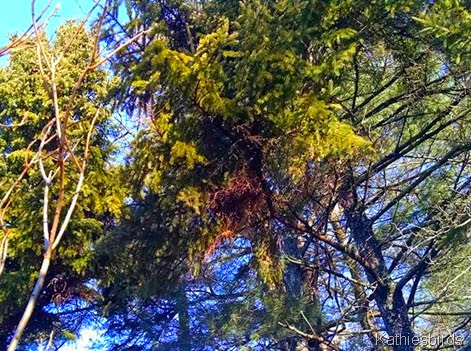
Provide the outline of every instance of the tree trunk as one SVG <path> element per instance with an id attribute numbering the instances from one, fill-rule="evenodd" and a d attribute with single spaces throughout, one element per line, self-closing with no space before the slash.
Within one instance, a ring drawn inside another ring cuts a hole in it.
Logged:
<path id="1" fill-rule="evenodd" d="M 396 289 L 395 285 L 391 280 L 387 271 L 385 261 L 381 250 L 381 246 L 375 236 L 372 228 L 372 224 L 366 216 L 357 207 L 353 210 L 347 207 L 345 213 L 348 227 L 350 228 L 352 236 L 360 252 L 374 271 L 381 281 L 367 272 L 367 276 L 370 284 L 376 284 L 376 289 L 373 296 L 378 306 L 386 330 L 389 336 L 395 340 L 392 346 L 393 350 L 398 351 L 413 351 L 414 347 L 411 344 L 413 333 L 408 313 L 407 305 L 405 301 L 401 290 Z"/>
<path id="2" fill-rule="evenodd" d="M 190 317 L 188 311 L 188 299 L 186 295 L 185 286 L 183 282 L 179 289 L 177 297 L 177 307 L 179 324 L 178 335 L 178 343 L 180 351 L 191 351 L 191 340 Z"/>
<path id="3" fill-rule="evenodd" d="M 381 246 L 374 233 L 373 228 L 373 224 L 365 214 L 362 204 L 358 201 L 358 197 L 355 186 L 353 174 L 346 175 L 344 186 L 340 193 L 340 205 L 343 207 L 348 229 L 360 253 L 369 266 L 365 271 L 368 280 L 371 285 L 376 287 L 373 297 L 377 305 L 387 333 L 391 337 L 395 339 L 394 345 L 391 345 L 393 350 L 398 351 L 413 351 L 414 347 L 411 344 L 413 333 L 408 313 L 407 305 L 405 301 L 401 290 L 396 289 L 394 282 L 391 279 L 387 269 Z"/>
<path id="4" fill-rule="evenodd" d="M 284 285 L 287 299 L 300 299 L 304 297 L 304 287 L 307 275 L 304 273 L 301 265 L 293 262 L 288 261 L 283 274 Z M 308 339 L 301 336 L 292 336 L 282 342 L 282 349 L 285 351 L 315 351 L 319 350 L 319 345 L 317 341 Z M 283 241 L 283 253 L 297 260 L 303 261 L 302 252 L 304 247 L 299 243 L 297 238 L 293 236 L 287 236 Z M 313 326 L 317 327 L 319 321 L 310 321 Z M 315 286 L 310 288 L 317 289 L 317 279 L 316 281 Z M 311 298 L 311 303 L 317 303 L 316 301 Z M 315 298 L 317 298 L 317 294 L 314 294 Z M 310 329 L 308 333 L 313 333 Z"/>
<path id="5" fill-rule="evenodd" d="M 358 303 L 358 309 L 359 322 L 362 328 L 365 330 L 377 330 L 378 328 L 374 320 L 372 320 L 368 317 L 369 309 L 369 300 L 364 288 L 358 284 L 353 284 L 352 288 L 355 299 Z M 331 214 L 332 224 L 336 238 L 340 242 L 347 242 L 347 235 L 345 229 L 340 224 L 340 218 L 339 207 L 336 205 Z M 350 274 L 356 281 L 364 283 L 364 280 L 360 272 L 360 268 L 355 260 L 345 254 L 342 254 L 349 270 Z M 383 350 L 384 348 L 382 344 L 378 343 L 380 336 L 379 332 L 373 331 L 373 332 L 366 334 L 372 346 L 372 350 Z"/>
<path id="6" fill-rule="evenodd" d="M 28 302 L 27 306 L 19 323 L 16 330 L 14 335 L 8 347 L 8 351 L 14 351 L 17 347 L 23 333 L 29 321 L 34 310 L 34 308 L 40 295 L 49 269 L 51 258 L 52 251 L 49 248 L 45 253 L 37 281 Z"/>
<path id="7" fill-rule="evenodd" d="M 298 264 L 288 261 L 283 276 L 284 284 L 286 292 L 288 298 L 294 298 L 298 299 L 302 297 L 303 293 L 302 289 L 303 285 L 303 276 L 302 267 Z M 294 236 L 289 236 L 284 239 L 283 244 L 283 250 L 284 254 L 298 260 L 302 258 L 300 249 L 297 244 L 297 240 Z"/>

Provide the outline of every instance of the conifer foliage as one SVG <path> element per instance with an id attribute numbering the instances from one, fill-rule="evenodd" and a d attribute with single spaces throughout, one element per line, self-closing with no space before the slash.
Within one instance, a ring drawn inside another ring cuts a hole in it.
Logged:
<path id="1" fill-rule="evenodd" d="M 471 7 L 463 0 L 330 1 L 304 0 L 112 0 L 99 2 L 89 31 L 82 23 L 65 23 L 50 42 L 34 21 L 34 34 L 12 41 L 9 65 L 0 70 L 0 173 L 0 223 L 2 227 L 0 305 L 0 348 L 43 346 L 48 350 L 59 349 L 86 328 L 102 333 L 94 346 L 104 350 L 304 350 L 416 350 L 413 338 L 441 338 L 435 349 L 471 347 L 470 269 L 471 116 L 470 99 Z"/>

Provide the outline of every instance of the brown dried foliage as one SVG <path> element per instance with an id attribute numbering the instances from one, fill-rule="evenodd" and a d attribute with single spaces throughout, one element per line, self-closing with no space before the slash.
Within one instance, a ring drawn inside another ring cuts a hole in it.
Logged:
<path id="1" fill-rule="evenodd" d="M 226 185 L 218 189 L 210 194 L 208 207 L 210 212 L 221 220 L 221 231 L 216 237 L 212 239 L 205 253 L 205 258 L 210 257 L 216 248 L 226 240 L 234 239 L 236 235 L 245 231 L 247 233 L 250 228 L 257 223 L 266 208 L 266 201 L 262 189 L 260 179 L 244 167 L 236 172 Z"/>
<path id="2" fill-rule="evenodd" d="M 223 220 L 223 227 L 231 232 L 239 231 L 250 226 L 263 211 L 266 206 L 266 203 L 262 189 L 260 180 L 252 174 L 244 167 L 231 178 L 226 186 L 214 192 L 210 195 L 209 208 L 214 214 Z"/>

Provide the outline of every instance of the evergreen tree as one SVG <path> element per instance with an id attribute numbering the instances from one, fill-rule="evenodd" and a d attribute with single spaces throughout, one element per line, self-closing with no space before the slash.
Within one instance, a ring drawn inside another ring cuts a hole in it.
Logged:
<path id="1" fill-rule="evenodd" d="M 38 154 L 50 170 L 67 155 L 68 169 L 72 171 L 76 154 L 85 160 L 89 143 L 91 152 L 81 198 L 46 278 L 23 345 L 60 330 L 56 346 L 85 324 L 106 330 L 100 349 L 121 350 L 383 350 L 414 351 L 413 336 L 456 334 L 469 346 L 469 295 L 464 283 L 469 282 L 470 170 L 470 10 L 468 2 L 457 0 L 342 1 L 256 0 L 246 1 L 118 0 L 105 4 L 103 15 L 96 24 L 95 32 L 102 31 L 102 44 L 112 51 L 110 71 L 96 70 L 97 46 L 90 34 L 73 24 L 62 26 L 54 43 L 37 36 L 35 50 L 27 47 L 12 54 L 10 66 L 0 72 L 2 118 L 0 171 L 4 173 L 1 188 L 6 200 L 1 204 L 4 241 L 9 243 L 0 290 L 2 343 L 6 345 L 20 317 L 43 254 L 41 250 L 44 188 L 53 205 L 74 197 L 77 171 L 49 189 L 40 165 L 24 166 Z M 128 115 L 121 134 L 134 133 L 124 164 L 110 168 L 112 113 Z M 54 136 L 45 146 L 48 127 L 54 112 L 54 100 L 65 113 L 69 145 Z M 63 54 L 55 88 L 44 78 L 45 56 Z M 388 337 L 403 337 L 391 345 L 381 344 Z M 84 67 L 95 68 L 80 79 Z M 96 128 L 91 128 L 90 116 L 96 116 Z"/>

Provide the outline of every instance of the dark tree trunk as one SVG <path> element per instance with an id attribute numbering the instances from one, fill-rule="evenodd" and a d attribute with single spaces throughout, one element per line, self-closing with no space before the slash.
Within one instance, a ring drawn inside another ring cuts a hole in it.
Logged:
<path id="1" fill-rule="evenodd" d="M 284 284 L 286 292 L 288 298 L 301 298 L 303 293 L 302 289 L 303 285 L 303 274 L 301 265 L 288 261 L 283 276 Z M 284 254 L 298 260 L 302 258 L 300 249 L 297 245 L 297 240 L 295 237 L 289 236 L 284 239 L 283 244 L 283 250 Z"/>
<path id="2" fill-rule="evenodd" d="M 376 330 L 378 329 L 376 322 L 368 316 L 369 312 L 369 300 L 363 287 L 357 284 L 353 284 L 353 292 L 355 299 L 358 303 L 359 308 L 358 313 L 360 326 L 365 330 Z M 340 221 L 340 216 L 337 205 L 331 213 L 332 224 L 336 237 L 339 242 L 347 242 L 347 235 L 345 229 L 339 225 Z M 360 268 L 355 260 L 345 254 L 343 256 L 347 264 L 351 277 L 359 282 L 365 282 L 360 272 Z M 372 346 L 372 350 L 385 350 L 382 344 L 377 342 L 379 341 L 381 335 L 376 331 L 371 332 L 373 333 L 368 333 L 367 336 Z"/>
<path id="3" fill-rule="evenodd" d="M 312 274 L 307 274 L 303 271 L 303 267 L 299 264 L 288 261 L 283 276 L 284 284 L 287 299 L 294 299 L 309 298 L 304 295 L 305 285 L 313 279 Z M 320 344 L 315 340 L 310 340 L 301 336 L 293 336 L 283 341 L 282 348 L 285 351 L 315 351 L 320 350 Z M 297 238 L 293 236 L 287 236 L 283 241 L 283 253 L 297 260 L 302 261 L 304 246 L 298 242 Z M 309 299 L 311 303 L 316 304 L 317 302 L 317 293 L 315 292 L 310 295 Z M 315 321 L 310 321 L 312 326 L 319 327 L 320 318 Z M 309 286 L 308 289 L 313 289 L 317 291 L 317 280 L 316 278 L 313 286 Z M 312 329 L 307 332 L 312 333 Z"/>
<path id="4" fill-rule="evenodd" d="M 371 221 L 367 217 L 358 201 L 356 192 L 351 180 L 348 189 L 343 195 L 340 203 L 344 209 L 344 213 L 347 221 L 347 225 L 355 243 L 360 253 L 369 265 L 369 267 L 366 271 L 369 283 L 376 287 L 373 297 L 379 309 L 386 331 L 395 341 L 391 348 L 396 351 L 413 351 L 414 347 L 411 344 L 413 333 L 408 313 L 407 305 L 405 301 L 401 290 L 397 289 L 394 283 L 391 281 L 382 252 L 381 246 L 374 233 Z"/>
<path id="5" fill-rule="evenodd" d="M 182 284 L 177 294 L 177 307 L 179 324 L 178 335 L 178 343 L 180 351 L 191 351 L 191 337 L 190 322 L 190 318 L 188 310 L 188 300 L 186 295 L 185 288 L 184 284 Z"/>

